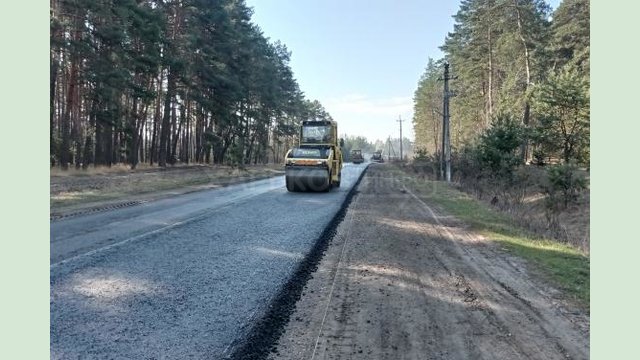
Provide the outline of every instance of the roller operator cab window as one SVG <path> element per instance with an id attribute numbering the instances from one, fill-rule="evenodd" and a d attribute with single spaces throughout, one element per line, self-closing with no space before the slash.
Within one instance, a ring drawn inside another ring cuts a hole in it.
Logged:
<path id="1" fill-rule="evenodd" d="M 332 134 L 332 127 L 327 125 L 319 125 L 317 126 L 307 125 L 302 127 L 302 143 L 333 143 L 334 140 Z"/>

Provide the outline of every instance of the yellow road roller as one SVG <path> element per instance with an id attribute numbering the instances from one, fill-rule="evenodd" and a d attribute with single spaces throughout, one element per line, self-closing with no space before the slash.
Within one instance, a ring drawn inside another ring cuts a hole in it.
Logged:
<path id="1" fill-rule="evenodd" d="M 290 149 L 285 156 L 285 178 L 287 190 L 291 192 L 304 191 L 329 191 L 333 186 L 340 187 L 343 159 L 339 141 L 336 121 L 322 120 L 320 121 L 303 121 L 300 132 L 300 139 L 299 146 Z"/>

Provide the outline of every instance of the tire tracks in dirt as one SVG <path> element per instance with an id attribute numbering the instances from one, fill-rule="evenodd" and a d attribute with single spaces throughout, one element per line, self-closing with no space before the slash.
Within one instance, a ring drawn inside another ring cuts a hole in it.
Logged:
<path id="1" fill-rule="evenodd" d="M 536 337 L 527 336 L 526 332 L 535 333 L 536 329 L 513 328 L 509 333 L 509 337 L 514 337 L 519 345 L 519 350 L 527 354 L 527 358 L 535 358 L 537 349 L 530 346 L 530 342 L 537 342 L 540 348 L 549 342 L 555 349 L 567 359 L 580 359 L 588 357 L 588 350 L 586 354 L 580 349 L 588 346 L 588 334 L 570 339 L 571 330 L 567 323 L 554 320 L 562 317 L 560 306 L 547 306 L 554 301 L 533 281 L 527 281 L 522 271 L 495 251 L 495 247 L 487 245 L 473 248 L 466 245 L 483 241 L 471 233 L 459 228 L 452 231 L 450 227 L 441 222 L 437 213 L 412 192 L 405 187 L 403 188 L 423 206 L 440 225 L 439 230 L 449 238 L 455 249 L 462 256 L 466 256 L 470 259 L 467 263 L 472 271 L 485 277 L 485 281 L 480 284 L 489 284 L 493 286 L 485 286 L 480 290 L 485 292 L 485 298 L 492 298 L 498 303 L 508 303 L 513 305 L 517 308 L 519 316 L 524 316 L 530 323 L 530 327 L 537 327 L 541 333 Z M 510 328 L 508 324 L 516 322 L 520 325 L 525 325 L 513 316 L 509 319 L 505 316 L 496 316 L 505 328 Z M 529 299 L 544 299 L 550 301 L 538 301 L 536 306 Z M 501 266 L 489 263 L 488 258 L 494 262 L 499 262 Z M 577 348 L 575 343 L 582 343 Z"/>

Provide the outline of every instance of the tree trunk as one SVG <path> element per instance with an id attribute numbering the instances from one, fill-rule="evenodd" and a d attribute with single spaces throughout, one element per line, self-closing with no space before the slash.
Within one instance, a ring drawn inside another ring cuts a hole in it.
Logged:
<path id="1" fill-rule="evenodd" d="M 103 134 L 104 135 L 104 139 L 103 141 L 106 146 L 105 152 L 104 152 L 106 156 L 105 163 L 108 167 L 111 167 L 113 163 L 113 148 L 114 150 L 113 141 L 113 127 L 111 124 L 107 124 L 106 128 Z"/>
<path id="2" fill-rule="evenodd" d="M 59 157 L 62 169 L 67 170 L 70 160 L 69 154 L 70 150 L 71 126 L 71 118 L 72 112 L 75 106 L 75 95 L 77 83 L 78 69 L 77 63 L 75 58 L 73 58 L 70 67 L 70 74 L 67 94 L 65 110 L 61 125 L 61 138 L 60 155 Z"/>
<path id="3" fill-rule="evenodd" d="M 151 138 L 151 142 L 150 151 L 149 157 L 150 165 L 152 165 L 158 160 L 157 153 L 157 141 L 160 123 L 161 98 L 163 77 L 161 73 L 157 82 L 158 89 L 158 94 L 156 98 L 153 126 Z"/>
<path id="4" fill-rule="evenodd" d="M 104 157 L 103 134 L 102 136 L 103 129 L 102 122 L 98 118 L 98 112 L 101 107 L 99 100 L 95 99 L 92 102 L 92 113 L 91 117 L 93 125 L 95 132 L 94 136 L 95 140 L 95 146 L 94 151 L 93 162 L 95 165 L 104 164 Z"/>
<path id="5" fill-rule="evenodd" d="M 82 151 L 82 143 L 80 139 L 81 138 L 77 138 L 75 142 L 75 151 L 76 149 L 75 158 L 75 167 L 76 169 L 80 169 L 82 165 L 82 158 L 83 160 Z"/>
<path id="6" fill-rule="evenodd" d="M 493 112 L 493 65 L 492 36 L 491 27 L 489 24 L 488 31 L 488 43 L 489 49 L 488 72 L 488 89 L 487 114 L 485 120 L 485 128 L 487 128 L 490 124 Z"/>
<path id="7" fill-rule="evenodd" d="M 148 115 L 148 111 L 149 107 L 148 104 L 144 104 L 144 109 L 138 123 L 140 127 L 137 129 L 138 143 L 138 147 L 136 151 L 138 159 L 138 163 L 142 162 L 143 164 L 145 161 L 145 139 L 146 127 Z"/>
<path id="8" fill-rule="evenodd" d="M 195 141 L 195 161 L 201 164 L 202 144 L 202 129 L 203 115 L 203 111 L 200 107 L 196 115 Z"/>
<path id="9" fill-rule="evenodd" d="M 138 111 L 137 109 L 138 105 L 138 101 L 137 97 L 134 97 L 131 112 L 129 125 L 128 125 L 131 132 L 131 140 L 129 144 L 129 157 L 130 165 L 132 170 L 136 168 L 138 161 L 138 145 L 139 141 L 138 126 L 139 119 L 138 118 Z"/>
<path id="10" fill-rule="evenodd" d="M 175 75 L 170 67 L 168 70 L 168 83 L 167 92 L 165 97 L 164 110 L 160 135 L 159 155 L 158 164 L 161 167 L 166 167 L 168 154 L 169 143 L 171 112 L 171 104 L 175 94 L 176 82 Z"/>
<path id="11" fill-rule="evenodd" d="M 517 19 L 518 34 L 521 41 L 523 45 L 525 61 L 526 79 L 525 87 L 524 91 L 525 95 L 525 104 L 523 113 L 523 117 L 522 121 L 523 125 L 528 126 L 530 118 L 530 106 L 529 102 L 526 98 L 526 95 L 531 82 L 530 65 L 530 54 L 526 39 L 525 40 L 520 9 L 518 6 L 518 0 L 512 0 L 516 11 Z M 521 154 L 523 162 L 526 163 L 529 157 L 528 141 L 524 138 L 521 148 Z"/>
<path id="12" fill-rule="evenodd" d="M 88 134 L 85 138 L 84 153 L 82 167 L 85 171 L 87 169 L 90 163 L 92 163 L 92 137 Z"/>
<path id="13" fill-rule="evenodd" d="M 58 69 L 58 65 L 53 56 L 52 55 L 50 65 L 50 156 L 52 160 L 52 166 L 55 166 L 54 160 L 55 150 L 56 152 L 55 145 L 54 132 L 55 124 L 54 120 L 55 114 L 55 104 L 56 84 Z"/>
<path id="14" fill-rule="evenodd" d="M 190 154 L 190 136 L 191 124 L 190 120 L 191 112 L 191 102 L 187 100 L 186 103 L 186 107 L 185 122 L 186 120 L 185 128 L 183 132 L 182 142 L 181 157 L 183 162 L 187 164 L 189 163 L 190 159 L 189 160 Z"/>
<path id="15" fill-rule="evenodd" d="M 177 160 L 177 147 L 178 141 L 184 120 L 184 100 L 183 103 L 180 105 L 182 110 L 181 109 L 180 121 L 177 116 L 176 109 L 178 105 L 177 103 L 172 106 L 172 132 L 170 145 L 169 158 L 171 164 L 175 164 Z"/>

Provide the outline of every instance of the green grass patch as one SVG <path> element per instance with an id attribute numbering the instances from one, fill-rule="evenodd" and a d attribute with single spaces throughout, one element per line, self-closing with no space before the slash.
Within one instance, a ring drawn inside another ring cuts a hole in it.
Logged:
<path id="1" fill-rule="evenodd" d="M 551 240 L 541 238 L 517 226 L 508 216 L 493 209 L 488 205 L 460 191 L 445 183 L 420 179 L 404 171 L 406 184 L 415 190 L 424 199 L 459 219 L 486 238 L 499 243 L 509 252 L 526 260 L 534 266 L 534 271 L 549 280 L 569 297 L 588 309 L 590 302 L 590 258 L 579 250 L 571 246 Z M 397 168 L 396 173 L 403 171 Z"/>

